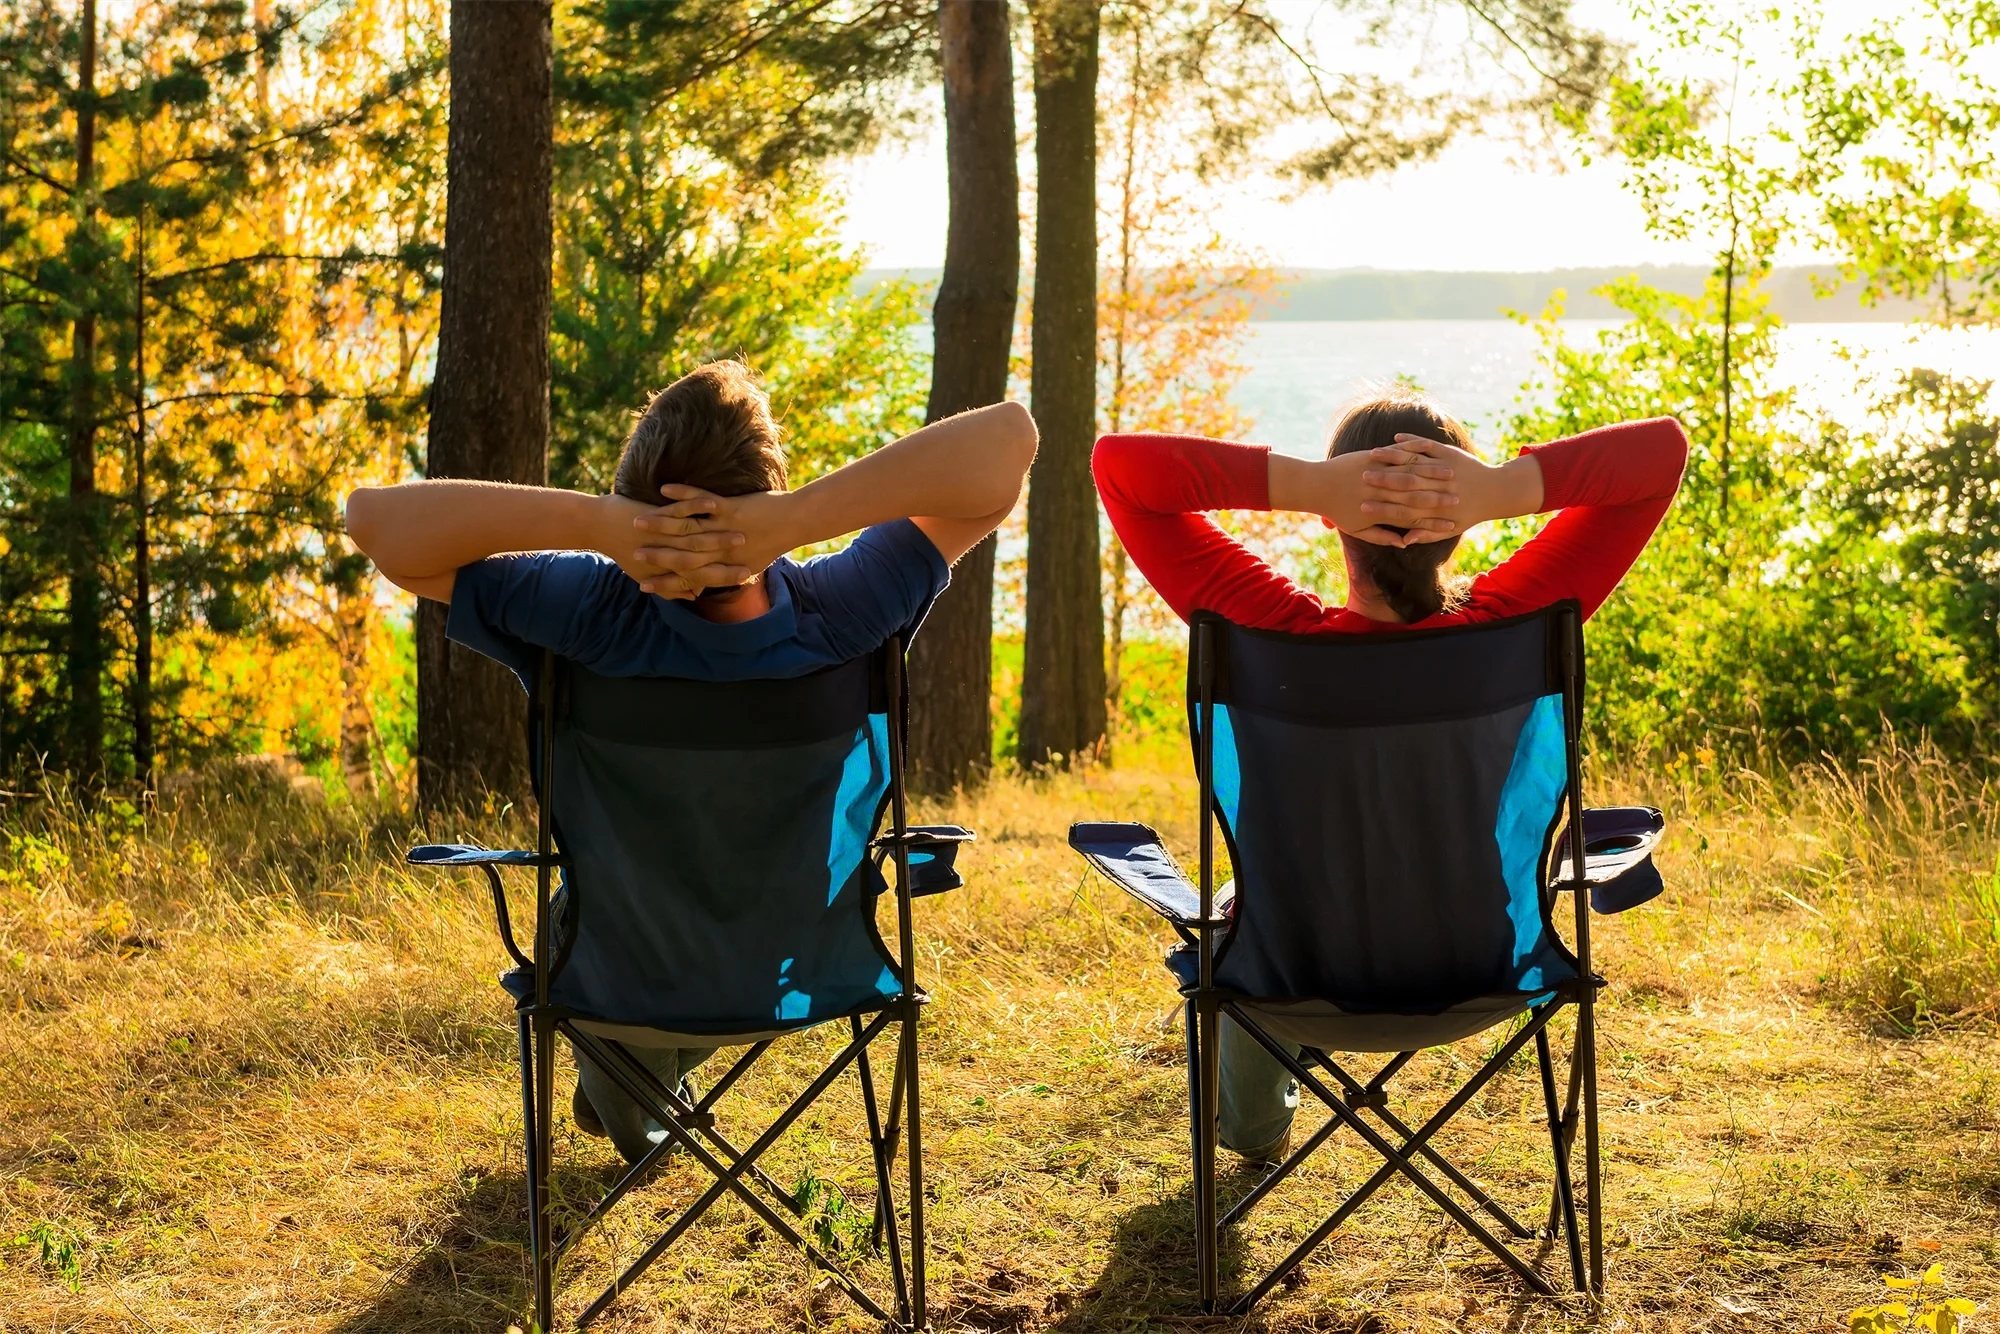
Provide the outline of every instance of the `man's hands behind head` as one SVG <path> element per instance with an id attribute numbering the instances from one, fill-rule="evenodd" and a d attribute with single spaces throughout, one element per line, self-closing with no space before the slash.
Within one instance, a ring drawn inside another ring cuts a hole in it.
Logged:
<path id="1" fill-rule="evenodd" d="M 640 542 L 627 569 L 646 591 L 668 598 L 689 599 L 705 588 L 727 587 L 742 583 L 767 569 L 779 556 L 799 545 L 788 521 L 791 492 L 757 492 L 725 498 L 688 485 L 668 484 L 661 488 L 666 503 L 657 507 L 639 506 L 631 522 Z"/>

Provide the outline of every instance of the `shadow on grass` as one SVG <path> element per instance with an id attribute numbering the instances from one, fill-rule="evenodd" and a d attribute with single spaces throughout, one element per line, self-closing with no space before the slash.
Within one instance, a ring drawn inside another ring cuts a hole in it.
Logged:
<path id="1" fill-rule="evenodd" d="M 428 1242 L 414 1241 L 408 1261 L 368 1305 L 333 1327 L 335 1334 L 488 1334 L 518 1319 L 528 1302 L 526 1181 L 517 1171 L 483 1177 L 432 1226 Z"/>
<path id="2" fill-rule="evenodd" d="M 332 1334 L 486 1334 L 512 1324 L 527 1325 L 530 1302 L 526 1179 L 516 1170 L 486 1176 L 461 1195 L 430 1229 L 430 1241 L 414 1243 L 406 1264 L 366 1307 L 332 1327 Z M 594 1201 L 618 1179 L 624 1164 L 610 1161 L 599 1166 L 563 1165 L 558 1160 L 552 1185 L 558 1200 Z M 559 1209 L 556 1220 L 558 1233 L 570 1218 Z"/>
<path id="3" fill-rule="evenodd" d="M 1047 1328 L 1054 1334 L 1085 1334 L 1111 1328 L 1128 1328 L 1133 1321 L 1161 1317 L 1177 1325 L 1200 1319 L 1192 1183 L 1172 1197 L 1138 1206 L 1119 1218 L 1112 1241 L 1111 1257 L 1095 1282 L 1064 1305 L 1060 1318 Z M 1261 1271 L 1252 1272 L 1236 1227 L 1223 1230 L 1218 1260 L 1220 1291 L 1225 1302 L 1261 1276 Z M 1263 1172 L 1240 1164 L 1233 1169 L 1218 1163 L 1219 1202 L 1225 1209 L 1260 1179 Z M 1216 1318 L 1218 1327 L 1231 1322 Z M 989 1325 L 992 1330 L 1015 1326 Z"/>
<path id="4" fill-rule="evenodd" d="M 1314 1316 L 1277 1308 L 1278 1299 L 1304 1280 L 1303 1266 L 1286 1277 L 1249 1316 L 1205 1315 L 1200 1312 L 1195 1250 L 1192 1185 L 1172 1198 L 1137 1207 L 1119 1220 L 1112 1244 L 1112 1257 L 1094 1284 L 1055 1307 L 1061 1318 L 1046 1327 L 1050 1334 L 1093 1334 L 1113 1328 L 1213 1328 L 1237 1334 L 1274 1334 L 1312 1329 L 1349 1334 L 1386 1334 L 1392 1326 L 1366 1310 L 1320 1312 Z M 1533 1318 L 1570 1304 L 1561 1297 L 1553 1301 L 1531 1292 L 1499 1261 L 1482 1255 L 1465 1270 L 1485 1300 L 1472 1299 L 1469 1311 L 1495 1302 L 1506 1310 L 1505 1334 L 1522 1334 Z M 1237 1227 L 1223 1229 L 1219 1258 L 1219 1306 L 1224 1307 L 1262 1280 L 1284 1252 L 1278 1248 L 1249 1255 Z M 1016 1313 L 999 1304 L 949 1312 L 964 1328 L 1011 1331 L 1045 1328 L 1023 1311 Z M 1226 1210 L 1262 1178 L 1264 1171 L 1238 1162 L 1233 1171 L 1218 1163 L 1219 1206 Z M 1528 1260 L 1560 1282 L 1563 1275 L 1550 1261 L 1559 1260 L 1560 1243 L 1544 1236 L 1527 1249 Z"/>

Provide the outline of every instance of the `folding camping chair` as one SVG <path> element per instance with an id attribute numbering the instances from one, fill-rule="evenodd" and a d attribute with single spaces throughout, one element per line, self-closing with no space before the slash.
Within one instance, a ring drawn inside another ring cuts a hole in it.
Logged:
<path id="1" fill-rule="evenodd" d="M 1381 1155 L 1385 1164 L 1228 1309 L 1245 1313 L 1387 1181 L 1404 1176 L 1541 1294 L 1554 1294 L 1550 1280 L 1472 1212 L 1481 1209 L 1513 1240 L 1564 1235 L 1574 1287 L 1601 1293 L 1603 1272 L 1593 994 L 1602 981 L 1591 970 L 1588 882 L 1598 911 L 1615 911 L 1652 897 L 1662 885 L 1649 857 L 1664 822 L 1652 808 L 1582 811 L 1578 747 L 1584 676 L 1580 610 L 1569 601 L 1542 612 L 1494 623 L 1391 635 L 1292 636 L 1245 629 L 1204 612 L 1190 629 L 1189 709 L 1202 803 L 1199 884 L 1191 884 L 1146 825 L 1107 823 L 1073 825 L 1070 843 L 1099 869 L 1168 920 L 1182 940 L 1167 960 L 1186 999 L 1199 1293 L 1205 1311 L 1216 1308 L 1220 1233 L 1265 1198 L 1344 1125 Z M 1436 1133 L 1531 1040 L 1535 1045 L 1555 1173 L 1547 1224 L 1527 1228 L 1432 1146 Z M 1219 1024 L 1226 1015 L 1329 1109 L 1329 1118 L 1219 1218 L 1216 1184 Z M 1527 1016 L 1441 1109 L 1415 1130 L 1388 1107 L 1386 1085 L 1416 1054 Z M 1566 1097 L 1559 1099 L 1548 1024 L 1565 1007 L 1577 1010 Z M 1588 1272 L 1569 1164 L 1581 1111 Z M 1235 870 L 1234 896 L 1217 896 L 1213 828 L 1219 820 Z M 1349 1073 L 1330 1052 L 1394 1053 L 1371 1078 Z M 1556 934 L 1551 913 L 1561 891 L 1575 895 L 1574 952 Z M 1560 845 L 1555 838 L 1565 807 L 1573 817 Z"/>
<path id="2" fill-rule="evenodd" d="M 500 978 L 517 1007 L 536 1326 L 551 1329 L 555 1263 L 676 1145 L 715 1180 L 580 1316 L 585 1326 L 727 1193 L 826 1271 L 870 1316 L 914 1330 L 925 1327 L 924 1210 L 917 1035 L 924 994 L 915 979 L 911 898 L 960 885 L 954 857 L 966 829 L 908 825 L 902 765 L 907 697 L 900 644 L 893 642 L 873 655 L 793 680 L 706 683 L 675 679 L 611 679 L 546 654 L 534 688 L 528 728 L 541 819 L 535 852 L 434 844 L 409 851 L 415 865 L 481 867 L 489 880 L 501 938 L 516 966 Z M 805 1206 L 757 1165 L 767 1150 L 851 1065 L 857 1073 L 875 1169 L 874 1246 L 887 1242 L 894 1316 L 801 1230 Z M 561 1033 L 667 1132 L 572 1228 L 556 1236 L 549 1190 L 555 1037 Z M 846 1024 L 849 1038 L 831 1062 L 747 1147 L 739 1148 L 716 1128 L 715 1104 L 779 1038 L 834 1021 Z M 626 1046 L 748 1047 L 699 1098 L 668 1088 Z M 515 944 L 499 867 L 534 868 L 537 906 L 531 955 Z M 898 1040 L 886 1119 L 878 1099 L 869 1048 L 895 1022 Z M 892 955 L 875 926 L 875 903 L 892 860 L 898 947 Z M 899 1134 L 907 1140 L 907 1254 L 890 1176 Z M 553 871 L 561 868 L 565 893 L 551 899 Z M 876 837 L 886 807 L 890 830 Z"/>

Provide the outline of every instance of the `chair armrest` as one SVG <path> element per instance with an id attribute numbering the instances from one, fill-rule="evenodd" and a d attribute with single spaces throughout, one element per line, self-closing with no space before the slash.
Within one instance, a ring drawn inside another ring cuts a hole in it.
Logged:
<path id="1" fill-rule="evenodd" d="M 1163 846 L 1156 831 L 1146 825 L 1133 822 L 1082 822 L 1071 825 L 1068 844 L 1106 877 L 1178 928 L 1200 925 L 1200 893 Z M 1216 895 L 1215 912 L 1225 914 L 1233 897 L 1226 887 Z"/>
<path id="2" fill-rule="evenodd" d="M 1583 813 L 1585 852 L 1584 882 L 1590 887 L 1593 910 L 1601 914 L 1618 913 L 1646 902 L 1662 893 L 1665 884 L 1651 857 L 1664 831 L 1664 815 L 1652 807 L 1587 808 Z M 1567 855 L 1561 855 L 1553 874 L 1557 889 L 1569 889 L 1574 868 Z M 1569 832 L 1566 828 L 1555 847 L 1559 854 L 1567 854 Z"/>
<path id="3" fill-rule="evenodd" d="M 488 849 L 466 844 L 441 844 L 437 845 L 420 845 L 407 850 L 407 864 L 433 866 L 479 866 L 484 865 L 559 866 L 563 863 L 559 854 L 543 857 L 531 851 Z"/>
<path id="4" fill-rule="evenodd" d="M 912 897 L 934 894 L 962 887 L 965 882 L 954 866 L 959 845 L 977 839 L 972 831 L 956 825 L 922 825 L 908 827 L 900 843 L 907 851 Z M 893 835 L 884 835 L 873 841 L 878 874 L 892 857 L 899 840 Z M 878 876 L 878 893 L 887 889 L 887 881 Z"/>

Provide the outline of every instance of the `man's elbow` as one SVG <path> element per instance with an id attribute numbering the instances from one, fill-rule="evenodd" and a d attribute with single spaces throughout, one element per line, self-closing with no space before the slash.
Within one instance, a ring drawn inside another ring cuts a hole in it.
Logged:
<path id="1" fill-rule="evenodd" d="M 382 488 L 361 487 L 350 493 L 345 503 L 344 514 L 345 529 L 349 538 L 360 551 L 374 559 L 378 547 L 382 523 Z"/>
<path id="2" fill-rule="evenodd" d="M 1038 428 L 1029 409 L 1018 401 L 1008 400 L 995 406 L 1001 417 L 1007 432 L 1006 439 L 1011 453 L 1018 465 L 1020 474 L 1025 476 L 1032 464 L 1038 450 L 1039 440 Z"/>

